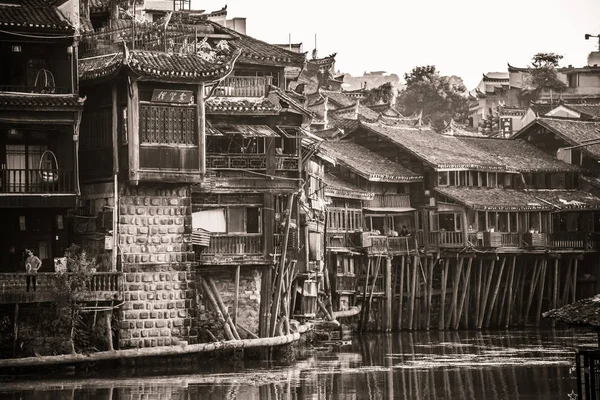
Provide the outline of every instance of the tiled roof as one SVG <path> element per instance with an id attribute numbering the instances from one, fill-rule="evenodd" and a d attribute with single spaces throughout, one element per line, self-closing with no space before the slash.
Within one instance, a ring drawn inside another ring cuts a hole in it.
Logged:
<path id="1" fill-rule="evenodd" d="M 72 32 L 74 28 L 58 9 L 47 3 L 43 0 L 21 0 L 17 5 L 11 2 L 8 4 L 0 2 L 0 25 L 3 29 L 36 30 L 64 32 Z"/>
<path id="2" fill-rule="evenodd" d="M 489 159 L 505 166 L 507 170 L 511 171 L 526 172 L 562 172 L 579 171 L 578 167 L 564 162 L 553 157 L 536 147 L 522 140 L 518 139 L 474 138 L 463 137 L 459 139 L 470 146 L 488 154 Z"/>
<path id="3" fill-rule="evenodd" d="M 582 144 L 586 141 L 600 139 L 600 134 L 598 131 L 600 128 L 600 121 L 587 121 L 575 119 L 540 117 L 533 121 L 529 126 L 537 124 L 553 132 L 557 135 L 561 137 L 572 145 L 577 145 Z M 581 146 L 581 151 L 596 159 L 600 159 L 600 145 Z M 516 135 L 521 137 L 521 133 L 529 130 L 527 126 Z"/>
<path id="4" fill-rule="evenodd" d="M 311 117 L 315 117 L 315 113 L 311 111 L 306 108 L 295 99 L 291 95 L 275 86 L 270 85 L 270 93 L 274 93 L 281 100 L 288 104 L 292 108 L 301 113 Z"/>
<path id="5" fill-rule="evenodd" d="M 361 122 L 361 126 L 369 131 L 394 143 L 436 168 L 466 168 L 493 171 L 505 169 L 503 165 L 494 160 L 490 160 L 487 153 L 470 145 L 458 137 L 441 135 L 428 128 L 421 128 L 399 125 L 393 126 L 374 123 Z"/>
<path id="6" fill-rule="evenodd" d="M 592 297 L 580 300 L 557 309 L 550 310 L 542 314 L 544 318 L 551 318 L 570 325 L 577 326 L 582 326 L 600 329 L 600 294 L 599 294 Z"/>
<path id="7" fill-rule="evenodd" d="M 356 173 L 370 181 L 393 182 L 410 182 L 421 181 L 423 177 L 394 162 L 355 143 L 347 141 L 327 141 L 321 143 L 320 147 L 326 150 L 328 154 L 333 155 L 340 164 L 342 164 Z"/>
<path id="8" fill-rule="evenodd" d="M 334 104 L 340 107 L 347 107 L 355 104 L 356 100 L 351 98 L 340 92 L 326 90 L 320 89 L 319 92 L 324 96 L 328 97 L 330 104 Z"/>
<path id="9" fill-rule="evenodd" d="M 555 107 L 549 104 L 532 104 L 528 107 L 534 112 L 536 116 L 543 116 L 554 108 Z"/>
<path id="10" fill-rule="evenodd" d="M 570 191 L 566 190 L 540 190 L 531 192 L 537 197 L 555 205 L 557 209 L 561 210 L 568 209 L 591 209 L 595 210 L 600 209 L 600 198 L 597 197 L 587 192 L 575 190 Z"/>
<path id="11" fill-rule="evenodd" d="M 231 68 L 237 54 L 233 54 L 229 59 L 212 62 L 196 54 L 186 53 L 174 53 L 138 50 L 130 50 L 122 52 L 97 57 L 83 58 L 79 60 L 79 74 L 80 80 L 94 79 L 108 76 L 113 74 L 122 66 L 126 65 L 135 72 L 143 76 L 165 81 L 183 82 L 188 83 L 215 80 L 226 75 Z"/>
<path id="12" fill-rule="evenodd" d="M 600 118 L 600 104 L 564 104 L 564 106 L 568 108 L 577 112 L 593 118 Z"/>
<path id="13" fill-rule="evenodd" d="M 335 115 L 328 115 L 329 125 L 330 125 L 336 128 L 342 129 L 346 132 L 350 132 L 354 130 L 360 126 L 360 121 L 354 118 L 350 115 L 343 115 L 339 116 Z"/>
<path id="14" fill-rule="evenodd" d="M 269 115 L 278 114 L 281 108 L 266 98 L 246 98 L 224 97 L 211 97 L 205 101 L 206 114 L 236 114 Z"/>
<path id="15" fill-rule="evenodd" d="M 379 113 L 359 103 L 358 106 L 358 111 L 357 109 L 357 105 L 355 104 L 347 107 L 334 110 L 329 110 L 329 114 L 335 116 L 347 116 L 351 117 L 357 114 L 363 119 L 371 122 L 375 122 L 379 119 L 380 115 Z"/>
<path id="16" fill-rule="evenodd" d="M 474 210 L 505 211 L 540 210 L 553 210 L 552 206 L 540 200 L 529 192 L 496 188 L 472 187 L 446 187 L 438 186 L 434 190 L 440 194 L 466 206 Z"/>
<path id="17" fill-rule="evenodd" d="M 233 45 L 241 49 L 241 54 L 237 63 L 257 64 L 262 65 L 293 66 L 300 66 L 304 65 L 306 58 L 305 53 L 299 53 L 279 47 L 237 32 L 216 23 L 212 22 L 218 28 L 236 37 Z"/>
<path id="18" fill-rule="evenodd" d="M 336 127 L 333 128 L 325 129 L 318 131 L 312 131 L 313 134 L 321 138 L 321 139 L 325 139 L 328 140 L 337 138 L 343 135 L 344 132 L 340 129 Z"/>
<path id="19" fill-rule="evenodd" d="M 332 197 L 349 198 L 367 200 L 373 200 L 374 194 L 363 190 L 349 183 L 345 182 L 330 174 L 326 174 L 322 177 L 325 184 L 325 195 Z"/>
<path id="20" fill-rule="evenodd" d="M 13 107 L 17 108 L 26 107 L 49 108 L 77 108 L 82 107 L 85 100 L 81 98 L 76 94 L 61 95 L 55 94 L 14 93 L 0 92 L 0 106 L 5 107 Z"/>

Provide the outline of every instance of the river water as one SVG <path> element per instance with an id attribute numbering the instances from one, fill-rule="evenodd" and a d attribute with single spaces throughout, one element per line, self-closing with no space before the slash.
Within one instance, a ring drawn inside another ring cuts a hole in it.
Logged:
<path id="1" fill-rule="evenodd" d="M 568 399 L 571 391 L 575 389 L 575 380 L 570 371 L 574 363 L 574 349 L 578 347 L 592 347 L 597 345 L 597 336 L 586 331 L 570 330 L 525 330 L 519 331 L 451 332 L 428 332 L 366 335 L 341 348 L 324 346 L 311 349 L 292 365 L 282 366 L 252 363 L 233 363 L 225 365 L 207 365 L 201 370 L 172 373 L 166 372 L 137 374 L 133 371 L 104 371 L 82 378 L 48 376 L 41 378 L 32 376 L 15 378 L 0 375 L 0 399 L 13 400 L 46 399 L 51 400 L 78 399 L 123 400 L 252 399 L 282 400 L 287 399 L 370 399 L 545 399 Z"/>

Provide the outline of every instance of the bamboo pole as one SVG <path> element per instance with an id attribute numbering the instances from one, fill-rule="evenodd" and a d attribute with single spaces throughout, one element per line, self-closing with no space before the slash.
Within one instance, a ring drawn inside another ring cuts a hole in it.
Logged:
<path id="1" fill-rule="evenodd" d="M 372 308 L 372 301 L 377 280 L 378 277 L 381 264 L 381 260 L 382 258 L 380 254 L 377 259 L 374 275 L 373 273 L 373 283 L 371 286 L 368 303 L 368 309 L 367 316 L 368 318 Z"/>
<path id="2" fill-rule="evenodd" d="M 485 284 L 483 296 L 481 300 L 481 310 L 477 324 L 477 329 L 481 329 L 483 324 L 484 319 L 486 314 L 486 308 L 488 300 L 489 292 L 494 272 L 496 260 L 493 259 L 490 264 L 491 264 Z"/>
<path id="3" fill-rule="evenodd" d="M 391 258 L 387 257 L 385 261 L 386 262 L 385 275 L 385 290 L 386 294 L 385 311 L 385 325 L 384 323 L 385 331 L 387 332 L 391 331 L 392 325 L 392 307 L 393 303 L 392 286 L 392 265 Z"/>
<path id="4" fill-rule="evenodd" d="M 539 279 L 539 275 L 541 270 L 539 265 L 541 260 L 536 259 L 534 265 L 531 285 L 531 289 L 530 291 L 526 309 L 525 310 L 524 321 L 526 326 L 528 323 L 530 310 L 537 285 L 537 280 Z M 525 277 L 523 277 L 524 282 Z"/>
<path id="5" fill-rule="evenodd" d="M 569 295 L 569 291 L 571 284 L 572 279 L 571 277 L 573 265 L 573 259 L 569 257 L 567 271 L 565 276 L 563 290 L 561 298 L 561 306 L 567 303 L 567 300 Z"/>
<path id="6" fill-rule="evenodd" d="M 557 257 L 554 261 L 554 273 L 553 286 L 552 307 L 554 309 L 556 309 L 558 304 L 559 278 L 559 261 Z M 555 324 L 555 320 L 553 318 L 553 325 Z"/>
<path id="7" fill-rule="evenodd" d="M 539 299 L 536 316 L 536 326 L 539 326 L 540 319 L 542 310 L 542 306 L 544 293 L 544 287 L 546 278 L 546 274 L 547 260 L 544 259 L 542 262 L 541 276 L 540 283 Z"/>
<path id="8" fill-rule="evenodd" d="M 574 264 L 572 281 L 572 285 L 571 302 L 575 302 L 576 300 L 576 291 L 577 281 L 578 265 L 578 261 L 580 261 L 576 258 L 575 257 Z"/>
<path id="9" fill-rule="evenodd" d="M 398 273 L 399 269 L 397 267 L 393 269 L 393 273 L 392 294 L 392 308 L 391 306 L 392 314 L 392 319 L 394 315 L 394 311 L 397 306 L 396 302 L 395 301 L 398 294 L 398 286 L 397 288 L 398 280 Z M 397 320 L 393 320 L 391 321 L 392 329 L 399 327 L 396 324 Z"/>
<path id="10" fill-rule="evenodd" d="M 508 303 L 506 311 L 505 328 L 508 328 L 510 323 L 512 310 L 513 306 L 513 295 L 512 297 L 514 279 L 516 264 L 517 256 L 513 256 L 513 258 L 510 271 L 510 275 L 508 285 Z"/>
<path id="11" fill-rule="evenodd" d="M 460 301 L 457 316 L 455 320 L 454 330 L 458 330 L 460 322 L 464 307 L 465 303 L 465 299 L 466 299 L 469 288 L 470 277 L 472 265 L 473 258 L 469 258 L 467 263 L 466 274 L 463 280 L 463 290 Z"/>
<path id="12" fill-rule="evenodd" d="M 480 311 L 481 299 L 481 292 L 483 268 L 483 259 L 479 259 L 479 267 L 477 270 L 477 275 L 476 279 L 477 283 L 475 294 L 475 314 L 474 323 L 475 327 L 476 327 L 480 317 L 481 309 Z"/>
<path id="13" fill-rule="evenodd" d="M 405 260 L 405 256 L 403 255 L 401 256 L 400 275 L 399 291 L 398 310 L 398 329 L 402 331 L 402 321 L 403 311 L 404 289 L 404 280 Z"/>
<path id="14" fill-rule="evenodd" d="M 18 327 L 19 311 L 19 303 L 15 303 L 14 319 L 13 328 L 13 333 L 14 337 L 13 344 L 13 356 L 17 358 L 17 354 L 19 331 Z"/>
<path id="15" fill-rule="evenodd" d="M 259 337 L 248 329 L 246 328 L 242 325 L 238 323 L 237 326 L 240 329 L 244 332 L 249 336 L 254 339 L 258 339 Z"/>
<path id="16" fill-rule="evenodd" d="M 415 255 L 413 258 L 415 265 L 415 273 L 418 273 L 417 270 L 421 270 L 421 274 L 418 274 L 417 279 L 415 298 L 416 303 L 415 308 L 415 317 L 414 330 L 420 330 L 424 327 L 422 326 L 423 321 L 422 308 L 424 296 L 422 294 L 421 286 L 422 288 L 421 280 L 421 276 L 425 281 L 426 277 L 422 267 L 420 257 Z"/>
<path id="17" fill-rule="evenodd" d="M 426 328 L 427 332 L 430 328 L 430 324 L 432 305 L 433 278 L 435 262 L 427 257 L 425 257 L 425 262 L 428 269 L 427 295 L 427 305 Z"/>
<path id="18" fill-rule="evenodd" d="M 272 305 L 272 309 L 270 325 L 270 330 L 271 336 L 275 336 L 275 327 L 279 312 L 281 292 L 282 292 L 283 274 L 285 268 L 287 249 L 289 238 L 290 225 L 294 198 L 297 193 L 293 193 L 288 196 L 288 202 L 286 211 L 288 212 L 285 224 L 285 230 L 283 247 L 279 267 L 278 274 L 276 278 L 276 287 L 274 293 L 275 297 Z"/>
<path id="19" fill-rule="evenodd" d="M 439 330 L 443 330 L 445 327 L 445 302 L 446 298 L 447 284 L 449 264 L 449 260 L 450 259 L 446 258 L 444 264 L 444 268 L 442 273 L 441 290 L 440 310 L 440 314 L 438 328 Z"/>
<path id="20" fill-rule="evenodd" d="M 415 306 L 417 282 L 417 268 L 416 257 L 414 257 L 412 265 L 412 278 L 410 299 L 409 320 L 409 329 L 414 330 L 414 322 Z"/>
<path id="21" fill-rule="evenodd" d="M 233 321 L 234 325 L 237 324 L 238 307 L 239 299 L 240 276 L 240 266 L 239 264 L 236 268 L 235 281 L 235 289 L 232 314 L 233 312 Z"/>
<path id="22" fill-rule="evenodd" d="M 370 275 L 371 264 L 372 258 L 368 257 L 367 269 L 366 278 L 364 285 L 363 292 L 363 297 L 361 313 L 360 326 L 360 331 L 363 331 L 365 326 L 365 314 L 367 319 L 367 324 L 368 322 L 368 317 L 367 312 L 368 314 L 367 305 L 367 299 L 368 283 Z"/>
<path id="23" fill-rule="evenodd" d="M 232 320 L 227 308 L 222 300 L 218 289 L 212 277 L 208 276 L 203 277 L 207 282 L 212 290 L 212 294 L 216 301 L 227 324 L 229 324 L 231 331 L 233 335 L 236 340 L 240 340 L 241 339 L 238 332 L 236 327 Z"/>
<path id="24" fill-rule="evenodd" d="M 236 340 L 231 330 L 230 325 L 226 321 L 215 298 L 214 297 L 208 284 L 205 279 L 201 279 L 201 283 L 205 294 L 209 301 L 218 320 L 222 324 L 225 331 L 225 334 L 228 340 Z"/>
<path id="25" fill-rule="evenodd" d="M 490 324 L 490 322 L 494 309 L 502 278 L 506 262 L 506 257 L 503 257 L 500 268 L 497 278 L 495 287 L 490 304 L 488 313 L 486 317 L 485 323 L 485 327 L 488 328 Z"/>

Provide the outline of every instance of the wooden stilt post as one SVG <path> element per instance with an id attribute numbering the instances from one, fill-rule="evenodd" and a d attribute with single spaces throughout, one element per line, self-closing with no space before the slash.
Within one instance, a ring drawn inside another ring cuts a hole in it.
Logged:
<path id="1" fill-rule="evenodd" d="M 463 279 L 463 290 L 459 304 L 458 309 L 457 317 L 455 320 L 454 329 L 457 330 L 459 326 L 465 304 L 465 300 L 467 296 L 469 289 L 469 285 L 473 258 L 469 258 L 467 264 L 466 273 Z"/>
<path id="2" fill-rule="evenodd" d="M 392 269 L 393 278 L 392 287 L 392 305 L 391 309 L 392 319 L 391 323 L 392 329 L 398 329 L 397 323 L 397 319 L 393 319 L 394 313 L 395 308 L 396 310 L 397 304 L 395 300 L 396 300 L 398 289 L 397 285 L 398 283 L 398 274 L 399 268 L 398 270 L 397 266 L 393 266 Z"/>
<path id="3" fill-rule="evenodd" d="M 363 298 L 361 312 L 360 327 L 360 331 L 364 331 L 365 326 L 368 322 L 369 317 L 367 307 L 367 296 L 368 284 L 370 276 L 371 262 L 372 258 L 368 256 L 366 276 L 363 292 Z"/>
<path id="4" fill-rule="evenodd" d="M 480 311 L 479 319 L 477 324 L 477 328 L 480 329 L 482 328 L 484 318 L 486 313 L 486 309 L 491 282 L 493 278 L 494 270 L 496 261 L 494 258 L 491 262 L 490 269 L 488 273 L 487 281 L 485 283 L 484 293 L 483 293 Z"/>
<path id="5" fill-rule="evenodd" d="M 505 267 L 506 261 L 506 257 L 503 257 L 498 275 L 496 279 L 496 283 L 492 297 L 488 313 L 486 317 L 485 323 L 485 327 L 488 328 L 490 324 L 490 322 L 495 305 L 500 286 L 501 281 L 503 276 L 503 272 Z"/>
<path id="6" fill-rule="evenodd" d="M 510 323 L 513 306 L 513 295 L 512 297 L 515 271 L 517 256 L 513 256 L 511 267 L 509 274 L 509 279 L 507 283 L 508 285 L 508 296 L 506 312 L 505 328 L 508 328 Z"/>
<path id="7" fill-rule="evenodd" d="M 114 349 L 112 333 L 112 310 L 109 310 L 104 312 L 106 328 L 106 340 L 108 345 L 108 349 L 109 351 L 113 351 Z"/>
<path id="8" fill-rule="evenodd" d="M 409 323 L 409 327 L 412 331 L 414 329 L 414 325 L 415 303 L 416 298 L 417 280 L 418 269 L 417 262 L 417 257 L 414 257 L 412 264 L 412 275 L 411 280 L 412 278 L 410 298 Z"/>
<path id="9" fill-rule="evenodd" d="M 459 292 L 462 269 L 464 261 L 464 257 L 460 257 L 456 264 L 455 269 L 453 280 L 453 288 L 452 299 L 445 328 L 450 329 L 452 322 L 456 320 L 456 316 L 458 297 L 458 292 Z"/>
<path id="10" fill-rule="evenodd" d="M 479 259 L 479 267 L 477 270 L 477 276 L 476 280 L 477 282 L 475 294 L 475 312 L 474 325 L 476 328 L 480 317 L 481 312 L 481 294 L 482 288 L 483 266 L 483 259 Z"/>
<path id="11" fill-rule="evenodd" d="M 530 310 L 535 292 L 537 284 L 537 282 L 541 269 L 539 265 L 541 260 L 536 259 L 534 265 L 531 284 L 530 285 L 530 289 L 529 296 L 526 309 L 525 310 L 524 321 L 526 326 L 528 323 Z M 525 280 L 525 277 L 522 278 Z"/>
<path id="12" fill-rule="evenodd" d="M 552 309 L 556 309 L 558 304 L 559 286 L 559 259 L 555 257 L 554 262 L 554 272 L 552 292 Z M 551 324 L 553 328 L 556 324 L 556 320 L 552 318 Z"/>
<path id="13" fill-rule="evenodd" d="M 228 340 L 234 340 L 236 339 L 233 334 L 230 326 L 226 321 L 216 300 L 206 280 L 207 279 L 201 279 L 201 283 L 205 294 L 214 311 L 216 316 L 219 321 L 224 326 L 225 334 Z"/>
<path id="14" fill-rule="evenodd" d="M 575 302 L 576 300 L 577 277 L 578 271 L 578 258 L 575 258 L 574 263 L 572 279 L 573 284 L 572 285 L 571 302 Z"/>
<path id="15" fill-rule="evenodd" d="M 13 357 L 17 357 L 18 342 L 19 332 L 18 326 L 19 312 L 19 303 L 15 303 L 14 319 L 13 326 L 13 333 L 14 337 L 13 344 Z"/>
<path id="16" fill-rule="evenodd" d="M 542 259 L 542 264 L 540 284 L 539 299 L 536 316 L 536 326 L 539 326 L 540 319 L 542 311 L 542 305 L 544 298 L 544 288 L 546 277 L 547 261 L 545 258 L 543 261 Z"/>
<path id="17" fill-rule="evenodd" d="M 430 328 L 430 324 L 432 304 L 433 279 L 433 277 L 435 264 L 434 260 L 429 260 L 428 256 L 423 258 L 425 258 L 425 264 L 427 267 L 428 272 L 427 293 L 426 329 L 428 331 Z"/>
<path id="18" fill-rule="evenodd" d="M 568 301 L 569 291 L 571 285 L 572 277 L 571 277 L 573 265 L 573 258 L 569 258 L 568 263 L 567 271 L 565 276 L 563 290 L 562 295 L 560 301 L 560 306 L 567 304 Z"/>
<path id="19" fill-rule="evenodd" d="M 446 258 L 444 264 L 444 268 L 442 274 L 441 287 L 440 310 L 439 323 L 438 327 L 440 331 L 445 329 L 445 304 L 447 287 L 447 283 L 449 268 L 449 260 L 450 259 Z"/>
<path id="20" fill-rule="evenodd" d="M 232 314 L 233 312 L 233 321 L 237 326 L 237 319 L 238 309 L 239 297 L 240 275 L 240 265 L 238 265 L 236 269 L 235 280 L 235 289 L 233 307 Z"/>
<path id="21" fill-rule="evenodd" d="M 404 288 L 404 281 L 405 261 L 405 257 L 403 254 L 401 257 L 400 271 L 399 274 L 400 280 L 399 284 L 398 307 L 398 330 L 402 330 L 403 326 L 403 322 L 402 318 L 403 314 L 403 310 Z"/>
<path id="22" fill-rule="evenodd" d="M 386 262 L 385 271 L 385 308 L 385 322 L 384 327 L 386 332 L 391 331 L 392 327 L 392 307 L 393 303 L 392 284 L 392 266 L 391 257 L 386 257 L 385 262 Z"/>
<path id="23" fill-rule="evenodd" d="M 225 320 L 226 324 L 229 324 L 232 333 L 235 339 L 239 340 L 241 339 L 237 330 L 237 329 L 230 316 L 227 308 L 224 304 L 222 300 L 219 292 L 213 279 L 209 276 L 205 276 L 204 279 L 208 284 L 211 290 L 212 290 L 212 294 Z"/>

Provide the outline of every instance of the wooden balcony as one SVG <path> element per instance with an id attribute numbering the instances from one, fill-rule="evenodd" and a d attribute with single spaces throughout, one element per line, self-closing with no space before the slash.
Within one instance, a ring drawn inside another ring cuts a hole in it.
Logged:
<path id="1" fill-rule="evenodd" d="M 371 236 L 371 246 L 366 247 L 367 253 L 372 254 L 388 254 L 388 236 Z"/>
<path id="2" fill-rule="evenodd" d="M 551 249 L 573 249 L 589 251 L 596 251 L 600 250 L 600 233 L 596 232 L 556 232 L 549 234 L 548 244 Z"/>
<path id="3" fill-rule="evenodd" d="M 357 279 L 355 275 L 338 274 L 336 277 L 336 292 L 339 293 L 345 292 L 346 293 L 350 292 L 351 294 L 356 292 Z"/>
<path id="4" fill-rule="evenodd" d="M 241 169 L 254 170 L 266 170 L 267 166 L 267 154 L 215 154 L 207 153 L 206 158 L 206 169 L 230 169 L 237 170 Z M 293 171 L 298 171 L 298 158 L 294 155 L 285 156 L 279 155 L 276 158 L 276 170 Z"/>
<path id="5" fill-rule="evenodd" d="M 0 193 L 15 194 L 75 194 L 75 180 L 74 171 L 62 169 L 2 169 L 0 172 Z"/>
<path id="6" fill-rule="evenodd" d="M 388 237 L 388 248 L 390 254 L 407 254 L 411 251 L 416 250 L 416 246 L 415 237 L 411 236 L 405 237 Z"/>
<path id="7" fill-rule="evenodd" d="M 410 196 L 407 194 L 375 194 L 374 199 L 369 201 L 364 201 L 364 208 L 399 208 L 410 207 Z"/>
<path id="8" fill-rule="evenodd" d="M 457 231 L 432 231 L 427 233 L 427 240 L 426 245 L 431 247 L 448 248 L 461 248 L 465 246 L 463 239 L 463 232 Z"/>
<path id="9" fill-rule="evenodd" d="M 367 296 L 373 291 L 374 295 L 383 295 L 385 292 L 385 277 L 383 273 L 384 270 L 381 266 L 378 272 L 378 276 L 376 277 L 373 276 L 376 266 L 372 265 L 371 274 L 370 272 L 369 281 L 367 287 Z M 365 276 L 361 276 L 357 278 L 356 291 L 359 293 L 363 293 L 364 290 L 366 277 Z"/>
<path id="10" fill-rule="evenodd" d="M 197 261 L 201 264 L 206 265 L 210 264 L 223 265 L 236 264 L 234 265 L 263 263 L 268 261 L 263 249 L 263 245 L 264 241 L 262 233 L 245 233 L 225 234 L 211 233 L 210 242 L 208 246 L 194 246 Z"/>
<path id="11" fill-rule="evenodd" d="M 231 76 L 222 81 L 219 86 L 215 89 L 214 96 L 221 97 L 265 97 L 268 93 L 268 88 L 272 81 L 272 77 L 233 76 Z"/>
<path id="12" fill-rule="evenodd" d="M 0 304 L 17 303 L 50 302 L 55 300 L 57 295 L 53 289 L 54 280 L 58 278 L 56 273 L 38 273 L 36 276 L 36 291 L 33 291 L 33 285 L 31 285 L 29 293 L 26 290 L 26 279 L 27 275 L 24 273 L 0 273 Z M 123 286 L 123 277 L 121 272 L 98 272 L 93 275 L 89 285 L 89 292 L 81 294 L 80 300 L 87 301 L 117 300 L 122 298 Z"/>

